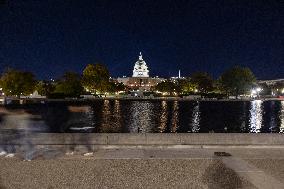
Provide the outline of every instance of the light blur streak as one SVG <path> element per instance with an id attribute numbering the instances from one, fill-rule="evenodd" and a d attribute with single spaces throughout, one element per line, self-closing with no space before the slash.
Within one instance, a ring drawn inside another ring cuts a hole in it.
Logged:
<path id="1" fill-rule="evenodd" d="M 15 153 L 16 151 L 15 145 L 11 144 L 11 143 L 15 142 L 20 144 L 21 150 L 23 152 L 23 156 L 25 160 L 32 160 L 36 154 L 36 150 L 31 140 L 32 134 L 34 132 L 46 132 L 47 127 L 39 115 L 33 115 L 29 113 L 24 110 L 16 110 L 10 111 L 1 109 L 1 113 L 5 112 L 4 113 L 1 124 L 1 132 L 2 140 L 5 139 L 5 146 L 0 147 L 2 151 L 3 150 L 7 150 L 8 153 Z M 3 130 L 9 133 L 3 132 Z"/>
<path id="2" fill-rule="evenodd" d="M 250 117 L 249 123 L 250 127 L 250 132 L 252 133 L 256 133 L 260 132 L 260 128 L 262 127 L 262 123 L 263 117 L 262 119 L 263 114 L 262 105 L 263 101 L 259 100 L 255 100 L 251 102 Z"/>

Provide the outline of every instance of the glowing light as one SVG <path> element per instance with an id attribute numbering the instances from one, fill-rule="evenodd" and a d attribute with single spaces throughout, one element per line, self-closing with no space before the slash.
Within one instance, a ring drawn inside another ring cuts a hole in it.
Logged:
<path id="1" fill-rule="evenodd" d="M 263 89 L 260 88 L 257 88 L 256 91 L 259 92 Z"/>

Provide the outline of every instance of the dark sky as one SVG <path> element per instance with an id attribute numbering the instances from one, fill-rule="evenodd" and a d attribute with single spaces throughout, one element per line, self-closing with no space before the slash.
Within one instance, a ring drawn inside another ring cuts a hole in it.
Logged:
<path id="1" fill-rule="evenodd" d="M 69 69 L 80 73 L 88 63 L 101 62 L 108 66 L 112 76 L 131 75 L 134 64 L 138 57 L 140 50 L 150 69 L 150 75 L 169 76 L 178 75 L 178 69 L 182 69 L 182 76 L 188 76 L 195 71 L 207 71 L 216 78 L 225 70 L 234 65 L 249 66 L 259 79 L 284 78 L 284 0 L 157 0 L 21 0 L 0 0 L 0 42 L 0 72 L 7 66 L 34 72 L 39 79 L 57 78 Z"/>

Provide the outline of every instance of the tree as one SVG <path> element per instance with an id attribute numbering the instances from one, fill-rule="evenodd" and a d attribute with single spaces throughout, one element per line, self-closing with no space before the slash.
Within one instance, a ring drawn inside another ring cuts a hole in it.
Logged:
<path id="1" fill-rule="evenodd" d="M 110 82 L 108 90 L 108 92 L 113 93 L 121 91 L 126 91 L 126 86 L 122 83 Z"/>
<path id="2" fill-rule="evenodd" d="M 0 81 L 1 86 L 3 90 L 6 95 L 15 95 L 19 98 L 21 94 L 26 95 L 32 94 L 35 88 L 36 81 L 34 75 L 30 72 L 21 71 L 13 69 L 7 69 L 3 74 Z"/>
<path id="3" fill-rule="evenodd" d="M 109 79 L 109 72 L 107 68 L 103 65 L 102 64 L 98 64 L 92 65 L 94 64 L 88 64 L 84 70 L 83 73 L 82 83 L 84 87 L 90 91 L 95 93 L 95 95 L 97 91 L 100 92 L 107 92 L 110 84 Z"/>
<path id="4" fill-rule="evenodd" d="M 178 85 L 168 80 L 166 81 L 165 81 L 158 83 L 157 87 L 156 85 L 156 90 L 160 91 L 161 92 L 165 92 L 170 93 L 171 96 L 173 92 L 178 92 L 180 88 L 179 87 Z"/>
<path id="5" fill-rule="evenodd" d="M 81 78 L 79 74 L 72 72 L 66 72 L 59 82 L 56 84 L 55 93 L 59 93 L 64 94 L 65 97 L 78 97 L 83 92 L 83 88 L 81 82 Z"/>
<path id="6" fill-rule="evenodd" d="M 197 84 L 196 84 L 192 82 L 188 79 L 181 79 L 183 80 L 178 80 L 178 84 L 181 91 L 181 92 L 186 93 L 194 92 L 197 88 Z"/>
<path id="7" fill-rule="evenodd" d="M 208 73 L 204 72 L 196 72 L 198 73 L 193 73 L 191 77 L 191 79 L 190 81 L 197 86 L 197 90 L 203 93 L 207 93 L 213 90 L 213 79 Z"/>
<path id="8" fill-rule="evenodd" d="M 221 76 L 219 80 L 219 82 L 222 88 L 226 93 L 228 96 L 228 94 L 235 95 L 236 97 L 240 94 L 243 94 L 250 90 L 253 84 L 256 80 L 255 76 L 249 68 L 236 66 L 224 72 Z"/>
<path id="9" fill-rule="evenodd" d="M 44 96 L 48 96 L 52 93 L 53 93 L 55 89 L 55 85 L 50 82 L 46 81 L 41 81 L 37 82 L 37 84 L 35 88 L 38 92 L 40 95 Z"/>

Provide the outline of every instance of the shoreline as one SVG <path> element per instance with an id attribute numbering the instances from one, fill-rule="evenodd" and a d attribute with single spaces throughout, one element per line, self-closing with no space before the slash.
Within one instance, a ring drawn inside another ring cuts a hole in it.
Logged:
<path id="1" fill-rule="evenodd" d="M 97 98 L 81 99 L 47 99 L 45 100 L 50 102 L 57 101 L 76 101 L 80 102 L 83 101 L 88 101 L 107 100 L 117 100 L 142 101 L 205 101 L 228 102 L 233 102 L 244 101 L 244 102 L 257 100 L 268 101 L 284 101 L 284 98 L 269 98 L 251 99 L 205 99 L 194 99 L 175 97 L 162 97 L 150 98 L 132 97 L 101 97 Z"/>
<path id="2" fill-rule="evenodd" d="M 59 99 L 50 99 L 32 98 L 18 99 L 14 98 L 12 103 L 3 103 L 5 102 L 0 103 L 0 106 L 18 105 L 33 104 L 41 104 L 57 102 L 78 103 L 89 103 L 97 101 L 109 100 L 128 101 L 179 101 L 184 102 L 182 101 L 189 102 L 240 102 L 249 102 L 257 100 L 264 101 L 284 101 L 284 98 L 269 98 L 249 99 L 198 99 L 194 99 L 175 97 L 163 97 L 151 98 L 131 97 L 99 97 L 97 98 L 84 98 L 86 99 L 80 98 Z"/>
<path id="3" fill-rule="evenodd" d="M 152 98 L 140 98 L 136 97 L 132 98 L 122 98 L 104 97 L 100 97 L 102 98 L 83 99 L 39 99 L 41 100 L 35 99 L 27 99 L 27 101 L 35 101 L 54 102 L 89 102 L 93 101 L 110 100 L 132 101 L 201 101 L 208 102 L 206 101 L 213 102 L 246 102 L 258 100 L 265 101 L 284 101 L 284 99 L 282 98 L 277 98 L 249 99 L 189 99 L 176 97 L 172 97 Z"/>

